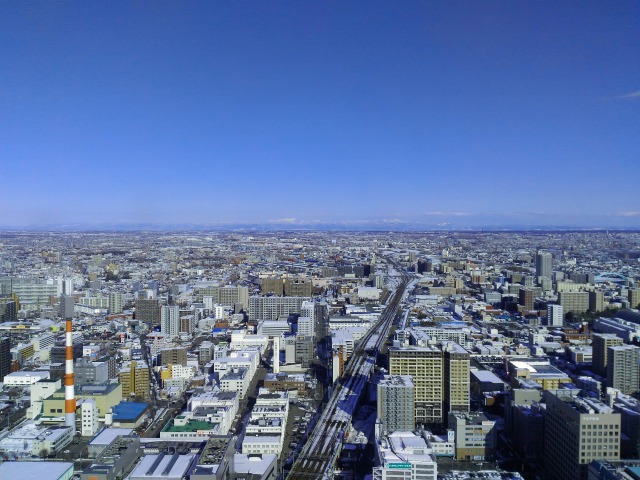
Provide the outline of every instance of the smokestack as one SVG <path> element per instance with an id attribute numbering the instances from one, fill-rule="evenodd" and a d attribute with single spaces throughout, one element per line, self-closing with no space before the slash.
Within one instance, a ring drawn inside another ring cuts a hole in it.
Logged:
<path id="1" fill-rule="evenodd" d="M 280 340 L 279 336 L 275 336 L 273 342 L 273 373 L 277 374 L 280 370 L 279 369 L 280 365 L 279 361 L 280 343 L 279 339 Z"/>
<path id="2" fill-rule="evenodd" d="M 72 320 L 71 318 L 66 318 L 66 337 L 65 360 L 65 425 L 72 427 L 75 435 L 76 422 L 75 420 L 76 410 L 76 403 L 74 387 L 73 358 Z"/>

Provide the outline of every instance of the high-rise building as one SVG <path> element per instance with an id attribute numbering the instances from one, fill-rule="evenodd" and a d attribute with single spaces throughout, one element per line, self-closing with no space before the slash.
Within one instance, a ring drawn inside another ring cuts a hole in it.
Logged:
<path id="1" fill-rule="evenodd" d="M 11 345 L 9 337 L 0 337 L 0 382 L 4 382 L 4 377 L 11 372 Z"/>
<path id="2" fill-rule="evenodd" d="M 549 304 L 547 307 L 547 317 L 546 324 L 549 326 L 562 326 L 564 322 L 564 315 L 563 306 L 556 304 Z"/>
<path id="3" fill-rule="evenodd" d="M 122 313 L 123 309 L 123 298 L 122 293 L 118 292 L 109 292 L 108 304 L 109 314 L 115 314 Z"/>
<path id="4" fill-rule="evenodd" d="M 60 317 L 65 319 L 74 317 L 75 300 L 73 295 L 60 295 L 59 313 Z"/>
<path id="5" fill-rule="evenodd" d="M 564 291 L 558 293 L 558 302 L 563 308 L 565 314 L 570 312 L 577 313 L 585 313 L 589 308 L 589 292 L 583 291 L 576 292 Z"/>
<path id="6" fill-rule="evenodd" d="M 638 288 L 632 288 L 627 291 L 628 299 L 629 304 L 630 308 L 636 309 L 640 307 L 640 289 Z"/>
<path id="7" fill-rule="evenodd" d="M 523 306 L 525 310 L 529 311 L 533 310 L 535 301 L 536 291 L 532 288 L 521 288 L 519 291 L 519 304 Z"/>
<path id="8" fill-rule="evenodd" d="M 174 338 L 178 336 L 180 332 L 180 311 L 179 306 L 175 305 L 171 306 L 161 306 L 160 318 L 161 332 L 166 334 L 170 338 Z"/>
<path id="9" fill-rule="evenodd" d="M 632 345 L 618 345 L 607 348 L 607 385 L 620 391 L 625 394 L 630 395 L 637 393 L 640 389 L 640 369 L 639 365 L 640 357 L 640 347 Z"/>
<path id="10" fill-rule="evenodd" d="M 620 459 L 620 443 L 621 421 L 620 414 L 614 413 L 612 408 L 590 397 L 582 397 L 580 391 L 576 389 L 545 390 L 546 415 L 545 420 L 545 448 L 544 452 L 545 472 L 544 478 L 550 480 L 580 480 L 586 478 L 588 464 L 594 459 L 616 460 Z"/>
<path id="11" fill-rule="evenodd" d="M 594 312 L 600 312 L 604 310 L 604 292 L 595 290 L 589 292 L 589 311 Z"/>
<path id="12" fill-rule="evenodd" d="M 395 431 L 413 431 L 415 427 L 414 386 L 411 376 L 407 375 L 387 375 L 377 384 L 377 413 L 378 419 L 382 422 L 382 426 L 385 431 L 391 433 Z"/>
<path id="13" fill-rule="evenodd" d="M 442 346 L 444 355 L 444 390 L 444 416 L 447 417 L 449 412 L 468 412 L 470 404 L 470 356 L 468 351 L 455 342 L 443 342 Z"/>
<path id="14" fill-rule="evenodd" d="M 135 398 L 150 399 L 150 387 L 149 383 L 150 379 L 149 372 L 149 368 L 145 363 L 141 362 L 131 361 L 123 364 L 118 375 L 119 381 L 122 385 L 122 399 Z"/>
<path id="15" fill-rule="evenodd" d="M 389 374 L 394 375 L 411 375 L 414 385 L 414 392 L 415 422 L 425 424 L 443 424 L 443 363 L 442 352 L 438 349 L 427 347 L 407 346 L 405 347 L 390 347 L 389 352 Z"/>
<path id="16" fill-rule="evenodd" d="M 17 321 L 17 310 L 18 312 L 17 301 L 12 297 L 8 296 L 0 298 L 0 323 L 4 322 L 13 321 Z"/>
<path id="17" fill-rule="evenodd" d="M 310 365 L 315 355 L 315 342 L 313 341 L 313 337 L 301 335 L 295 335 L 295 363 L 301 364 L 303 368 L 309 368 Z"/>
<path id="18" fill-rule="evenodd" d="M 613 334 L 594 334 L 592 338 L 592 366 L 594 371 L 600 375 L 604 376 L 607 372 L 608 350 L 609 347 L 617 346 L 623 344 L 623 340 L 619 337 Z"/>
<path id="19" fill-rule="evenodd" d="M 141 299 L 136 300 L 135 311 L 135 315 L 137 320 L 155 325 L 159 324 L 161 319 L 160 309 L 160 305 L 159 300 L 155 299 Z"/>
<path id="20" fill-rule="evenodd" d="M 542 277 L 551 278 L 552 273 L 552 269 L 553 259 L 552 254 L 547 252 L 538 252 L 536 258 L 536 277 Z"/>

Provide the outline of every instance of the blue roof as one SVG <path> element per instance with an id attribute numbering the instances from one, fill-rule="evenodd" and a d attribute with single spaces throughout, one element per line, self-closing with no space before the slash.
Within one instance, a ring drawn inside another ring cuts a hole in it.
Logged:
<path id="1" fill-rule="evenodd" d="M 113 419 L 117 421 L 121 421 L 134 420 L 138 419 L 149 407 L 148 403 L 136 402 L 130 402 L 122 401 L 113 407 Z"/>

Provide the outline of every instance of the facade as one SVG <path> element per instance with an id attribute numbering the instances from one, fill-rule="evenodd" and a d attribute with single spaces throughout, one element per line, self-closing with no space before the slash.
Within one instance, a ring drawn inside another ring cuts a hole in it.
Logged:
<path id="1" fill-rule="evenodd" d="M 154 325 L 159 324 L 161 319 L 159 299 L 138 299 L 136 302 L 135 316 L 137 320 Z"/>
<path id="2" fill-rule="evenodd" d="M 577 313 L 583 313 L 589 310 L 589 292 L 583 291 L 577 291 L 575 292 L 569 291 L 558 292 L 558 299 L 559 303 L 563 308 L 565 314 L 570 312 Z"/>
<path id="3" fill-rule="evenodd" d="M 118 375 L 119 381 L 122 385 L 122 398 L 127 399 L 134 397 L 139 397 L 143 399 L 150 399 L 150 383 L 149 368 L 146 363 L 131 361 L 123 364 Z"/>
<path id="4" fill-rule="evenodd" d="M 250 320 L 276 320 L 281 317 L 285 317 L 293 313 L 300 314 L 301 306 L 306 297 L 267 297 L 251 296 L 248 300 L 249 304 L 248 313 Z"/>
<path id="5" fill-rule="evenodd" d="M 170 338 L 174 338 L 178 336 L 181 330 L 180 319 L 180 311 L 179 306 L 175 305 L 170 306 L 162 306 L 160 309 L 160 318 L 161 332 L 165 334 Z"/>
<path id="6" fill-rule="evenodd" d="M 589 292 L 589 312 L 600 312 L 604 310 L 604 292 L 595 290 Z"/>
<path id="7" fill-rule="evenodd" d="M 607 385 L 622 392 L 624 394 L 631 395 L 640 391 L 640 347 L 631 345 L 612 346 L 607 348 Z"/>
<path id="8" fill-rule="evenodd" d="M 620 444 L 621 422 L 620 414 L 616 413 L 609 407 L 594 399 L 580 396 L 580 390 L 570 389 L 546 391 L 544 396 L 546 405 L 544 444 L 545 478 L 551 480 L 578 480 L 586 478 L 588 464 L 594 459 L 618 460 L 620 456 Z"/>
<path id="9" fill-rule="evenodd" d="M 386 375 L 377 385 L 377 417 L 382 423 L 383 430 L 389 433 L 396 431 L 412 431 L 415 427 L 414 388 L 411 376 L 407 375 L 396 375 L 390 376 Z"/>
<path id="10" fill-rule="evenodd" d="M 414 385 L 414 393 L 415 419 L 416 423 L 431 424 L 443 424 L 443 359 L 441 350 L 427 347 L 406 346 L 408 347 L 390 347 L 389 352 L 389 374 L 394 375 L 411 375 Z"/>
<path id="11" fill-rule="evenodd" d="M 547 307 L 547 320 L 546 324 L 549 326 L 554 326 L 559 327 L 563 326 L 564 322 L 564 310 L 562 305 L 556 304 L 549 304 Z"/>
<path id="12" fill-rule="evenodd" d="M 497 437 L 496 426 L 495 421 L 489 419 L 481 412 L 466 413 L 462 412 L 450 412 L 448 418 L 448 428 L 454 431 L 455 439 L 456 460 L 471 461 L 477 461 L 492 460 L 495 456 Z"/>
<path id="13" fill-rule="evenodd" d="M 0 382 L 4 382 L 4 377 L 10 373 L 11 369 L 11 345 L 9 337 L 0 337 Z"/>
<path id="14" fill-rule="evenodd" d="M 376 454 L 378 467 L 373 467 L 373 480 L 437 480 L 437 464 L 435 459 L 431 454 L 432 449 L 424 438 L 410 431 L 398 431 L 376 441 Z"/>
<path id="15" fill-rule="evenodd" d="M 122 293 L 118 292 L 110 292 L 108 299 L 108 308 L 110 314 L 115 314 L 122 313 L 123 309 L 123 298 Z"/>
<path id="16" fill-rule="evenodd" d="M 604 376 L 607 374 L 608 352 L 609 347 L 623 345 L 623 339 L 613 334 L 594 334 L 592 338 L 592 364 L 594 371 L 600 375 Z"/>
<path id="17" fill-rule="evenodd" d="M 534 304 L 537 291 L 532 288 L 521 288 L 519 291 L 519 304 L 524 307 L 525 311 L 529 311 L 534 309 Z"/>
<path id="18" fill-rule="evenodd" d="M 466 349 L 454 342 L 442 342 L 443 353 L 444 385 L 443 385 L 445 416 L 450 412 L 468 412 L 470 405 L 470 356 Z"/>
<path id="19" fill-rule="evenodd" d="M 166 348 L 161 350 L 161 364 L 166 366 L 167 365 L 178 365 L 187 366 L 187 349 L 183 347 L 173 347 L 171 348 Z"/>
<path id="20" fill-rule="evenodd" d="M 542 277 L 551 278 L 552 274 L 553 258 L 551 253 L 545 252 L 538 252 L 536 258 L 536 277 Z"/>

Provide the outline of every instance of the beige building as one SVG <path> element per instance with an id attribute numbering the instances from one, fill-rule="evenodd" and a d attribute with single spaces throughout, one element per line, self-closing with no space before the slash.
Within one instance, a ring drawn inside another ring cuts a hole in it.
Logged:
<path id="1" fill-rule="evenodd" d="M 123 364 L 118 375 L 120 383 L 122 384 L 122 397 L 126 399 L 135 398 L 150 399 L 150 379 L 149 368 L 145 363 L 132 361 Z"/>
<path id="2" fill-rule="evenodd" d="M 609 347 L 623 345 L 623 339 L 613 334 L 606 334 L 603 333 L 599 334 L 594 334 L 592 338 L 592 366 L 594 371 L 600 375 L 605 376 L 607 372 L 608 350 Z"/>
<path id="3" fill-rule="evenodd" d="M 568 291 L 564 291 L 558 293 L 558 303 L 563 307 L 563 311 L 565 314 L 570 312 L 577 313 L 585 313 L 589 308 L 589 292 L 585 291 L 578 291 L 574 292 Z"/>
<path id="4" fill-rule="evenodd" d="M 544 451 L 545 471 L 544 478 L 550 480 L 578 480 L 586 478 L 588 464 L 593 460 L 619 460 L 620 453 L 621 416 L 606 405 L 589 397 L 582 398 L 580 390 L 572 389 L 545 391 L 546 414 L 545 419 Z"/>
<path id="5" fill-rule="evenodd" d="M 455 342 L 443 342 L 442 346 L 444 358 L 444 406 L 447 416 L 449 412 L 468 412 L 470 401 L 470 356 L 468 351 Z"/>
<path id="6" fill-rule="evenodd" d="M 390 375 L 411 375 L 414 385 L 415 423 L 432 424 L 438 424 L 443 423 L 443 363 L 442 352 L 438 349 L 427 347 L 408 346 L 404 347 L 393 347 L 389 348 Z"/>
<path id="7" fill-rule="evenodd" d="M 497 434 L 496 431 L 496 422 L 487 418 L 483 413 L 479 412 L 468 413 L 460 412 L 451 412 L 448 417 L 448 429 L 455 431 L 455 454 L 457 460 L 468 461 L 477 461 L 492 460 L 495 456 Z"/>

